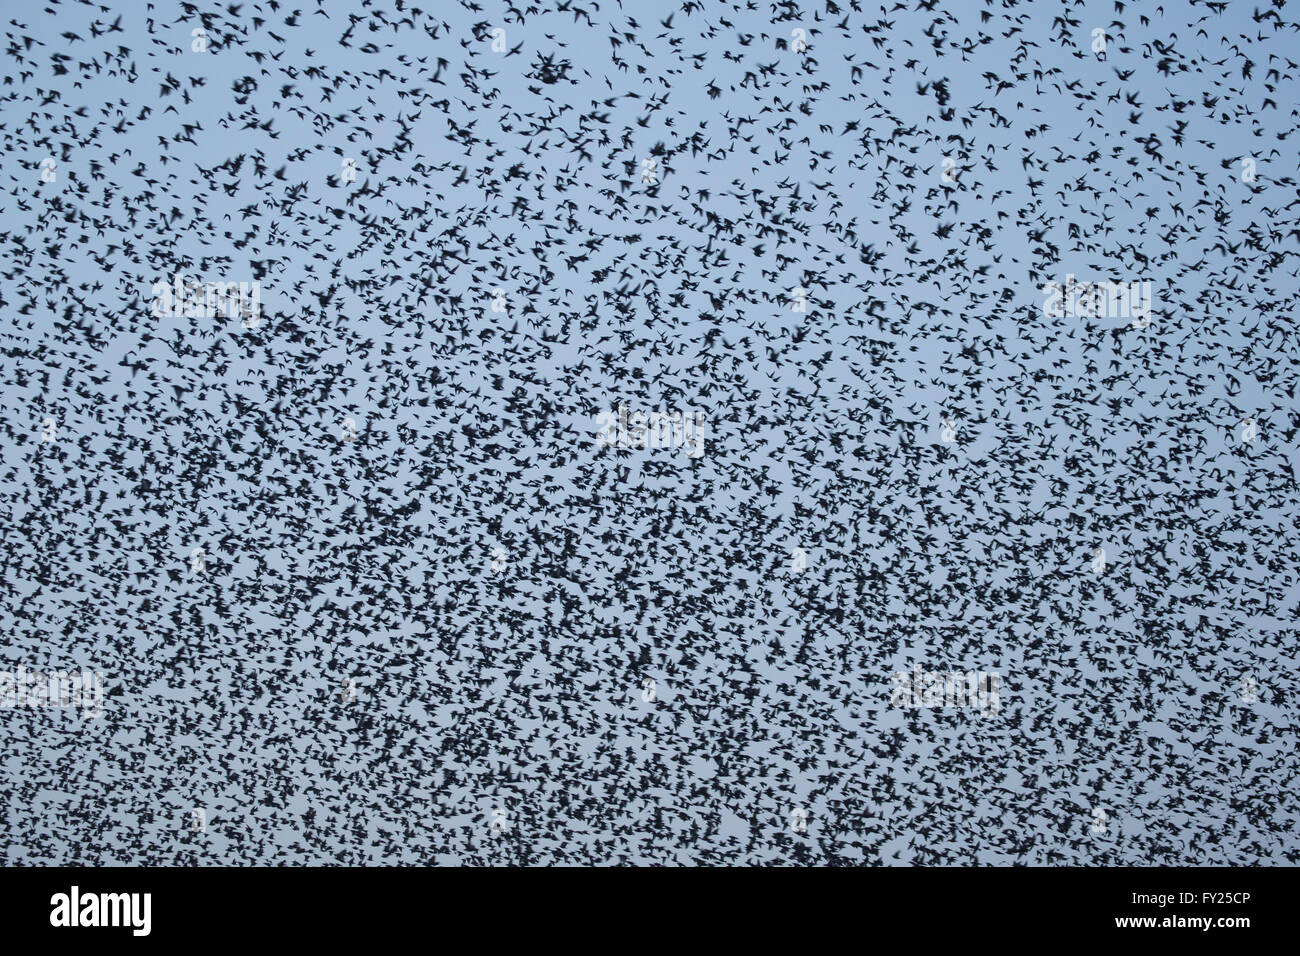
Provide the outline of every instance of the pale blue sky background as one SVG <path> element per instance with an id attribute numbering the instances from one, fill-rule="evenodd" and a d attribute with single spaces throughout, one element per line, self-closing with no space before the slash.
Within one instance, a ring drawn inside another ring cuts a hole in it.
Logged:
<path id="1" fill-rule="evenodd" d="M 492 862 L 1281 863 L 1296 861 L 1296 538 L 1295 263 L 1295 43 L 1236 3 L 1223 15 L 1176 3 L 1142 27 L 1131 4 L 1103 62 L 1090 53 L 1091 26 L 1111 23 L 1114 6 L 1025 5 L 986 24 L 974 4 L 937 9 L 815 17 L 638 3 L 510 20 L 503 4 L 429 4 L 442 29 L 358 25 L 342 48 L 348 4 L 217 18 L 212 52 L 189 53 L 191 22 L 171 3 L 123 11 L 120 32 L 93 39 L 89 7 L 6 11 L 6 46 L 34 37 L 32 75 L 1 88 L 0 367 L 5 669 L 103 669 L 111 698 L 101 722 L 61 712 L 0 712 L 0 850 L 8 863 Z M 708 414 L 709 454 L 602 452 L 592 442 L 593 416 L 622 402 Z M 149 316 L 149 286 L 181 269 L 209 281 L 251 281 L 262 261 L 264 327 Z M 1041 285 L 1077 278 L 1153 282 L 1157 317 L 1148 333 L 1110 336 L 1125 323 L 1043 319 Z M 891 709 L 889 675 L 918 663 L 1001 674 L 1000 716 Z M 660 143 L 670 150 L 657 194 L 640 185 L 640 160 Z M 540 55 L 569 60 L 571 83 L 530 78 Z M 515 56 L 496 56 L 477 24 L 504 25 Z M 129 46 L 134 77 L 110 76 L 103 52 Z M 247 47 L 220 41 L 257 14 L 268 21 Z M 811 31 L 805 58 L 776 45 L 796 25 Z M 917 85 L 946 77 L 952 117 Z M 789 311 L 788 290 L 802 284 L 814 298 L 806 315 Z M 1236 159 L 1257 153 L 1259 182 L 1242 184 Z M 1157 71 L 1172 32 L 1182 73 Z M 940 182 L 943 156 L 959 157 L 959 185 Z M 59 181 L 42 185 L 37 164 L 55 154 Z M 208 832 L 188 833 L 191 807 L 207 808 Z M 492 808 L 508 811 L 510 835 L 490 834 Z M 939 441 L 945 413 L 960 422 L 954 447 Z M 790 833 L 792 807 L 809 810 L 808 834 Z M 59 422 L 54 448 L 38 441 L 45 415 Z M 1098 545 L 1111 565 L 1101 582 L 1088 569 Z M 509 316 L 488 310 L 496 286 L 508 290 Z M 346 156 L 358 159 L 358 183 L 337 182 Z M 1243 416 L 1260 422 L 1253 446 L 1238 440 Z M 1095 806 L 1109 810 L 1111 830 L 1090 834 Z M 194 546 L 209 554 L 205 576 L 187 570 Z M 808 571 L 789 573 L 793 546 L 809 551 Z M 357 443 L 338 441 L 345 416 L 360 424 Z M 493 547 L 511 555 L 504 575 L 489 571 Z M 1255 676 L 1260 700 L 1241 701 L 1241 680 Z M 333 699 L 351 676 L 359 701 Z"/>

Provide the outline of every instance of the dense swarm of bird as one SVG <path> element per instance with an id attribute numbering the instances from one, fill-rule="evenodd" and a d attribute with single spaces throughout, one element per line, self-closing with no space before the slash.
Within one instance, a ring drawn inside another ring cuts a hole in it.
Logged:
<path id="1" fill-rule="evenodd" d="M 1300 23 L 1285 3 L 801 2 L 285 2 L 107 4 L 39 1 L 6 9 L 0 113 L 0 493 L 4 670 L 102 669 L 109 690 L 102 719 L 54 707 L 0 710 L 0 847 L 9 863 L 556 863 L 1297 863 L 1296 623 L 1300 619 L 1297 119 Z M 705 454 L 596 445 L 592 417 L 617 407 L 698 410 L 708 423 Z M 894 706 L 890 675 L 917 666 L 999 673 L 999 711 Z M 1044 314 L 1042 287 L 1067 280 L 1151 282 L 1151 321 Z M 260 283 L 261 317 L 155 315 L 152 289 L 174 279 Z"/>

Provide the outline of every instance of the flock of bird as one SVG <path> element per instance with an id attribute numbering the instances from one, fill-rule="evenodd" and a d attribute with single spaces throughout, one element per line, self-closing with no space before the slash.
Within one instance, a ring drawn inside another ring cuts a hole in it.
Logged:
<path id="1" fill-rule="evenodd" d="M 1300 210 L 1297 170 L 1300 17 L 1284 3 L 868 0 L 541 0 L 537 3 L 281 0 L 125 4 L 42 0 L 4 10 L 0 104 L 1 672 L 94 669 L 105 676 L 103 717 L 55 706 L 0 708 L 0 858 L 7 863 L 641 865 L 1275 864 L 1300 862 L 1297 738 Z M 707 451 L 598 445 L 593 421 L 616 408 L 700 414 Z M 891 675 L 916 668 L 998 674 L 999 710 L 892 703 Z M 1152 283 L 1151 317 L 1045 315 L 1043 287 L 1075 280 Z M 151 289 L 169 282 L 260 284 L 260 314 L 156 315 Z"/>

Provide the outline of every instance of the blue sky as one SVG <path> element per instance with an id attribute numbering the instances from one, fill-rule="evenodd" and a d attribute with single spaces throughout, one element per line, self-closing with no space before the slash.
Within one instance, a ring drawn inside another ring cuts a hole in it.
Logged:
<path id="1" fill-rule="evenodd" d="M 111 704 L 99 722 L 60 710 L 0 713 L 8 862 L 430 862 L 1293 863 L 1296 543 L 1295 256 L 1295 43 L 1239 3 L 1217 16 L 1200 4 L 1147 5 L 1051 5 L 851 12 L 636 3 L 520 16 L 504 4 L 438 5 L 417 21 L 259 6 L 211 14 L 208 53 L 190 51 L 194 17 L 164 3 L 122 12 L 120 32 L 92 37 L 93 7 L 8 13 L 9 83 L 0 90 L 4 145 L 0 495 L 7 516 L 4 668 L 104 670 Z M 593 416 L 622 403 L 703 411 L 708 454 L 597 449 Z M 1000 718 L 891 708 L 889 675 L 916 665 L 1002 674 Z M 149 288 L 180 271 L 207 281 L 261 282 L 265 324 L 151 316 Z M 1156 318 L 1139 333 L 1120 320 L 1044 317 L 1042 285 L 1066 279 L 1152 282 Z M 639 182 L 647 155 L 660 156 L 659 186 Z M 809 810 L 808 834 L 789 833 L 791 807 Z M 509 813 L 510 837 L 490 833 L 492 809 Z M 187 832 L 192 807 L 207 808 L 208 832 Z M 1107 835 L 1089 833 L 1095 806 L 1113 818 Z M 1094 26 L 1110 34 L 1104 60 L 1090 50 Z M 809 31 L 804 55 L 784 43 L 795 27 Z M 795 286 L 810 290 L 806 314 L 789 309 Z M 350 710 L 336 699 L 350 677 L 360 690 Z M 1258 181 L 1240 180 L 1241 156 L 1257 159 Z M 1238 689 L 1248 675 L 1262 688 L 1248 707 Z M 519 54 L 492 53 L 495 25 Z M 805 573 L 788 570 L 794 546 L 810 555 Z M 1089 570 L 1095 547 L 1109 558 L 1103 580 Z M 204 547 L 210 568 L 189 572 L 192 548 Z M 357 183 L 340 181 L 343 159 L 357 159 Z"/>

